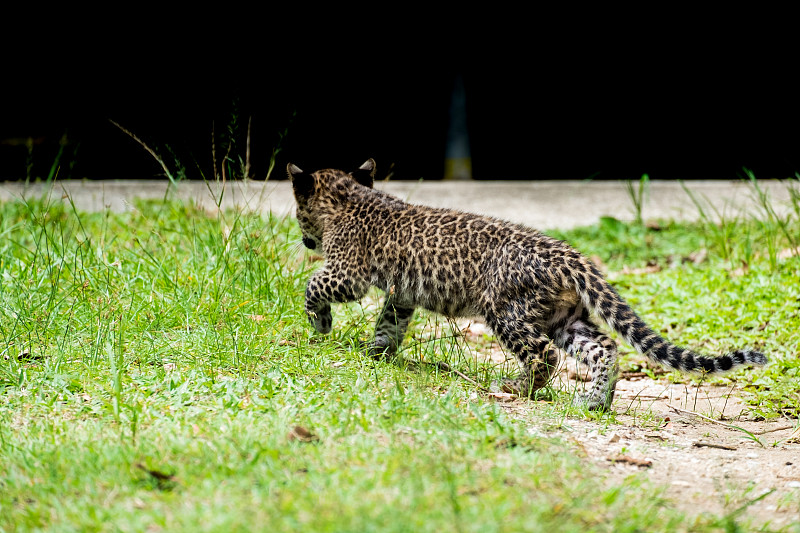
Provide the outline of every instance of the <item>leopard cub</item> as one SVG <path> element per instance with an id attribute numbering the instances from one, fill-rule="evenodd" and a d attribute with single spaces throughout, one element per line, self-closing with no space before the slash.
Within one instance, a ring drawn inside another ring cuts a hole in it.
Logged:
<path id="1" fill-rule="evenodd" d="M 723 372 L 745 364 L 763 365 L 768 361 L 762 353 L 744 349 L 714 359 L 671 344 L 643 322 L 587 258 L 565 243 L 518 224 L 469 213 L 409 204 L 387 193 L 372 188 L 376 165 L 371 158 L 353 173 L 330 169 L 307 174 L 291 163 L 287 167 L 297 205 L 296 214 L 305 247 L 321 252 L 326 261 L 309 279 L 305 295 L 305 309 L 316 330 L 324 334 L 332 331 L 331 303 L 360 300 L 372 285 L 387 293 L 369 350 L 372 355 L 393 354 L 401 343 L 417 306 L 451 317 L 482 315 L 504 347 L 516 355 L 522 369 L 518 378 L 503 380 L 504 390 L 528 397 L 550 380 L 558 363 L 558 347 L 590 366 L 589 391 L 577 399 L 591 409 L 608 409 L 612 403 L 618 374 L 616 343 L 599 329 L 594 315 L 622 336 L 636 350 L 664 366 L 678 370 L 711 373 Z"/>

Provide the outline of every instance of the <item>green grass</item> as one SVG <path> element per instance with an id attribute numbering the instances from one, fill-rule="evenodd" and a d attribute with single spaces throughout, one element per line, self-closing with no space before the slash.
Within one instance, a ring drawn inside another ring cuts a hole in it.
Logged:
<path id="1" fill-rule="evenodd" d="M 236 211 L 212 216 L 190 205 L 170 201 L 141 203 L 130 213 L 78 213 L 67 203 L 43 199 L 0 203 L 0 531 L 251 531 L 716 531 L 732 519 L 705 514 L 685 517 L 639 476 L 613 483 L 561 441 L 536 435 L 464 381 L 429 369 L 406 369 L 369 360 L 351 349 L 356 339 L 369 336 L 375 312 L 356 303 L 334 308 L 335 332 L 325 339 L 313 333 L 301 309 L 305 280 L 318 264 L 301 251 L 295 222 Z M 759 221 L 736 227 L 751 240 L 748 267 L 734 274 L 739 265 L 718 253 L 705 225 L 662 224 L 662 231 L 607 220 L 599 226 L 561 234 L 589 254 L 598 255 L 612 272 L 656 263 L 664 267 L 658 273 L 616 275 L 616 286 L 647 320 L 677 342 L 714 351 L 755 344 L 774 359 L 767 371 L 743 371 L 733 375 L 751 391 L 751 406 L 765 417 L 797 416 L 800 258 L 772 259 L 762 245 Z M 448 361 L 487 384 L 497 372 L 471 367 L 464 340 L 452 335 L 446 322 L 435 322 L 437 341 L 423 331 L 435 319 L 420 313 L 405 355 Z M 556 392 L 536 408 L 546 422 L 584 414 L 568 409 L 566 394 Z M 697 264 L 679 260 L 700 248 L 709 249 L 707 259 Z M 298 425 L 313 436 L 299 439 L 292 435 Z M 779 249 L 782 232 L 769 233 Z"/>

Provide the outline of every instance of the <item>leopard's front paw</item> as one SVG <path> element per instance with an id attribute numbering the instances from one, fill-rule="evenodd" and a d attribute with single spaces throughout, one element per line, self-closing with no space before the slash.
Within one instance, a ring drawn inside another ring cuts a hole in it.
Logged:
<path id="1" fill-rule="evenodd" d="M 330 333 L 332 329 L 332 316 L 330 307 L 328 304 L 323 310 L 308 313 L 310 321 L 318 333 L 326 334 Z"/>

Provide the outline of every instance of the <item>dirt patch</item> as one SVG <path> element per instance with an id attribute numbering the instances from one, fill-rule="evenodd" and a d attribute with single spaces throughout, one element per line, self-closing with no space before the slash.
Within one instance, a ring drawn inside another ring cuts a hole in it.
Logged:
<path id="1" fill-rule="evenodd" d="M 731 513 L 744 506 L 740 516 L 756 524 L 779 528 L 792 524 L 800 526 L 800 436 L 796 420 L 759 421 L 755 419 L 735 388 L 707 385 L 695 386 L 642 377 L 619 381 L 614 405 L 616 423 L 569 419 L 556 429 L 547 426 L 536 413 L 536 404 L 522 400 L 501 402 L 502 408 L 516 418 L 525 420 L 533 430 L 550 436 L 559 435 L 576 447 L 581 455 L 607 473 L 609 481 L 617 481 L 632 475 L 644 476 L 657 486 L 664 488 L 664 494 L 677 509 L 692 515 L 707 512 L 718 514 Z M 568 379 L 564 372 L 559 386 L 575 387 L 581 384 Z"/>
<path id="2" fill-rule="evenodd" d="M 706 384 L 671 383 L 667 375 L 650 377 L 645 373 L 627 373 L 618 383 L 613 407 L 615 414 L 610 424 L 609 419 L 593 420 L 570 418 L 555 424 L 543 417 L 536 403 L 500 393 L 494 395 L 501 407 L 513 417 L 527 424 L 533 433 L 545 436 L 559 436 L 574 446 L 580 455 L 606 473 L 609 482 L 616 482 L 632 475 L 645 476 L 679 510 L 691 515 L 707 512 L 722 515 L 739 511 L 736 517 L 775 530 L 791 525 L 800 527 L 800 427 L 797 420 L 783 419 L 771 421 L 758 420 L 742 399 L 744 392 L 733 386 L 724 387 Z M 572 391 L 579 390 L 584 386 L 574 359 L 565 357 L 564 366 L 554 385 L 558 389 Z M 495 365 L 515 364 L 493 339 L 475 350 L 475 357 Z M 479 344 L 488 338 L 490 331 L 479 321 L 460 321 L 457 325 L 468 341 Z"/>

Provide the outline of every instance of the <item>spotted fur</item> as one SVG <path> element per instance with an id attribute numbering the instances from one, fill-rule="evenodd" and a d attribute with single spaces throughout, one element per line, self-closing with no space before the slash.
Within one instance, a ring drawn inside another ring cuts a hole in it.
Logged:
<path id="1" fill-rule="evenodd" d="M 522 370 L 518 379 L 504 381 L 504 390 L 528 396 L 548 382 L 558 362 L 557 347 L 589 364 L 591 381 L 588 392 L 578 399 L 592 409 L 608 409 L 613 398 L 618 374 L 617 346 L 590 317 L 590 310 L 642 354 L 667 367 L 689 372 L 719 373 L 745 364 L 764 365 L 768 359 L 756 350 L 738 350 L 717 358 L 701 355 L 668 342 L 646 325 L 603 277 L 593 263 L 565 243 L 528 228 L 486 216 L 410 204 L 372 187 L 376 164 L 370 159 L 352 174 L 330 169 L 307 174 L 291 163 L 287 168 L 297 203 L 297 217 L 305 246 L 323 253 L 326 262 L 308 280 L 305 308 L 315 329 L 323 334 L 332 331 L 331 303 L 362 299 L 370 286 L 381 288 L 387 295 L 368 351 L 374 355 L 392 355 L 401 343 L 417 306 L 451 317 L 482 315 L 501 343 L 518 358 Z"/>

